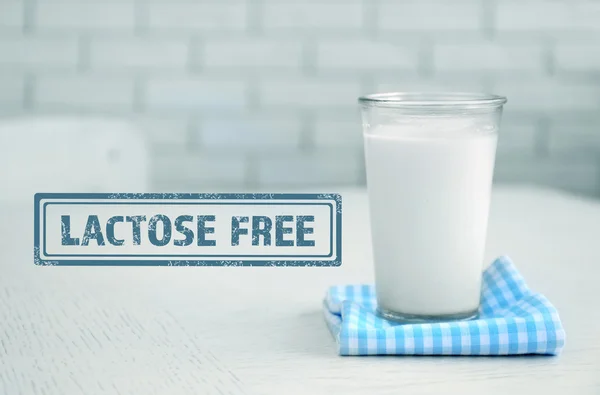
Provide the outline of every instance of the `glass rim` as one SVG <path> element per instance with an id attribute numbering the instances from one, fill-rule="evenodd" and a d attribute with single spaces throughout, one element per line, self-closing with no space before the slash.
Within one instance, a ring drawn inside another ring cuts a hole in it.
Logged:
<path id="1" fill-rule="evenodd" d="M 376 106 L 401 108 L 461 109 L 482 108 L 497 108 L 503 106 L 507 101 L 506 97 L 494 94 L 467 92 L 389 92 L 385 93 L 378 93 L 365 95 L 358 98 L 359 103 L 365 106 Z"/>

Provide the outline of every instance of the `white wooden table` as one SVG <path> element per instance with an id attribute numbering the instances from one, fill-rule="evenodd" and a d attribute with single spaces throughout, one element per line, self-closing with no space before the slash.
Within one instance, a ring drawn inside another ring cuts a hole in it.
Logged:
<path id="1" fill-rule="evenodd" d="M 545 293 L 559 310 L 568 336 L 565 350 L 560 357 L 338 357 L 321 315 L 321 299 L 327 286 L 334 284 L 372 281 L 371 251 L 360 226 L 368 220 L 364 190 L 343 190 L 343 266 L 336 268 L 71 267 L 35 267 L 32 260 L 33 205 L 0 207 L 0 394 L 122 394 L 306 394 L 437 393 L 483 394 L 529 393 L 554 394 L 600 394 L 600 203 L 546 190 L 504 187 L 494 190 L 486 261 L 504 253 L 511 256 L 533 289 Z"/>

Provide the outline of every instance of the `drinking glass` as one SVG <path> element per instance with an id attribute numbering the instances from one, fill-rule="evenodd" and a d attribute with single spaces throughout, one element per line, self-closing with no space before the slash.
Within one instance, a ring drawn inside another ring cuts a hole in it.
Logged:
<path id="1" fill-rule="evenodd" d="M 482 270 L 498 132 L 505 96 L 470 93 L 383 93 L 359 97 L 362 110 L 363 129 L 378 313 L 386 319 L 404 322 L 411 322 L 468 319 L 477 315 L 480 301 Z"/>

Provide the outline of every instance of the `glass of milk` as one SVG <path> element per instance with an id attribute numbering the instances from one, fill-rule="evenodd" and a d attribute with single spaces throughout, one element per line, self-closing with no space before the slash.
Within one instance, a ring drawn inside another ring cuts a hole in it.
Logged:
<path id="1" fill-rule="evenodd" d="M 382 93 L 358 98 L 362 109 L 363 128 L 378 311 L 381 316 L 394 321 L 409 322 L 467 319 L 475 317 L 479 309 L 484 252 L 498 132 L 505 96 L 459 93 Z"/>

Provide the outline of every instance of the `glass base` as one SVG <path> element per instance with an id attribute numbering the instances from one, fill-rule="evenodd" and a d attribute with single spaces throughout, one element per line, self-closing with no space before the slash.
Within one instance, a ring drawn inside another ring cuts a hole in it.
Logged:
<path id="1" fill-rule="evenodd" d="M 381 308 L 377 308 L 377 314 L 382 318 L 399 323 L 411 324 L 426 323 L 433 323 L 474 319 L 478 317 L 478 308 L 472 311 L 461 313 L 437 315 L 426 315 L 408 314 L 396 312 Z"/>

